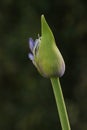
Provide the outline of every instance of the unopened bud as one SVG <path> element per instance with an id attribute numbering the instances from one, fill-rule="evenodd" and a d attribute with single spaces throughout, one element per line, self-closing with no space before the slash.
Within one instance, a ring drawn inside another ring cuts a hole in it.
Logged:
<path id="1" fill-rule="evenodd" d="M 41 37 L 40 37 L 34 41 L 32 41 L 34 40 L 30 38 L 29 41 L 29 46 L 31 50 L 32 54 L 30 53 L 29 52 L 29 57 L 32 61 L 33 63 L 36 67 L 42 76 L 43 75 L 45 77 L 51 78 L 52 77 L 60 77 L 64 74 L 65 70 L 65 64 L 62 56 L 59 50 L 56 45 L 55 40 L 55 39 L 52 32 L 45 19 L 44 15 L 42 15 L 41 18 Z"/>

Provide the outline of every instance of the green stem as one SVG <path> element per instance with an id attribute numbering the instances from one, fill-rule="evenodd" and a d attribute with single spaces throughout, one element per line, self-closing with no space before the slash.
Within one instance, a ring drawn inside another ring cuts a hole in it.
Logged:
<path id="1" fill-rule="evenodd" d="M 67 113 L 65 104 L 63 96 L 61 87 L 60 83 L 59 78 L 51 78 L 51 81 L 54 93 L 56 101 L 58 111 L 61 124 L 62 128 L 62 130 L 71 130 L 70 127 L 70 126 Z"/>

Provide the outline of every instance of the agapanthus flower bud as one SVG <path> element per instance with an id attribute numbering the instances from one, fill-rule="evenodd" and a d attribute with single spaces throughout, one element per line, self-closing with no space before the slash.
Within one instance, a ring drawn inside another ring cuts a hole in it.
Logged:
<path id="1" fill-rule="evenodd" d="M 31 37 L 29 40 L 29 47 L 32 53 L 29 53 L 29 57 L 32 61 L 33 63 L 36 67 L 42 76 L 43 75 L 45 77 L 60 77 L 64 74 L 65 70 L 65 64 L 62 56 L 59 50 L 56 45 L 54 37 L 52 32 L 46 21 L 44 16 L 42 14 L 41 19 L 41 37 L 40 37 L 34 41 Z"/>

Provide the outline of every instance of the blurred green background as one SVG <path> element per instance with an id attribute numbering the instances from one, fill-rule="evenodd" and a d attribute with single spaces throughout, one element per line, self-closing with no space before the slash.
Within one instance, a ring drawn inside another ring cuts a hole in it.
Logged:
<path id="1" fill-rule="evenodd" d="M 56 41 L 57 45 L 59 48 L 65 60 L 66 66 L 66 72 L 64 76 L 60 79 L 61 81 L 62 88 L 65 99 L 71 125 L 72 130 L 87 130 L 87 1 L 85 0 L 36 0 L 0 0 L 0 130 L 61 130 L 60 122 L 58 117 L 56 105 L 51 84 L 49 79 L 46 79 L 40 76 L 36 69 L 28 58 L 29 49 L 28 46 L 28 38 L 30 37 L 37 38 L 38 32 L 40 35 L 40 25 L 41 25 L 40 21 L 41 13 L 45 15 L 46 19 L 54 34 Z"/>

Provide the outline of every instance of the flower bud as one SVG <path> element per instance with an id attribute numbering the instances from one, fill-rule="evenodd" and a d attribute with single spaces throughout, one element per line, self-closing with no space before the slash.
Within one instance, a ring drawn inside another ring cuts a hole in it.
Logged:
<path id="1" fill-rule="evenodd" d="M 29 46 L 32 52 L 32 54 L 29 54 L 29 58 L 31 59 L 33 63 L 36 67 L 42 76 L 43 75 L 45 77 L 50 77 L 48 78 L 55 77 L 60 77 L 64 74 L 65 70 L 65 64 L 62 56 L 58 48 L 57 48 L 53 34 L 45 19 L 44 15 L 42 15 L 41 18 L 41 37 L 37 38 L 34 43 L 33 39 L 30 38 L 29 41 Z"/>

